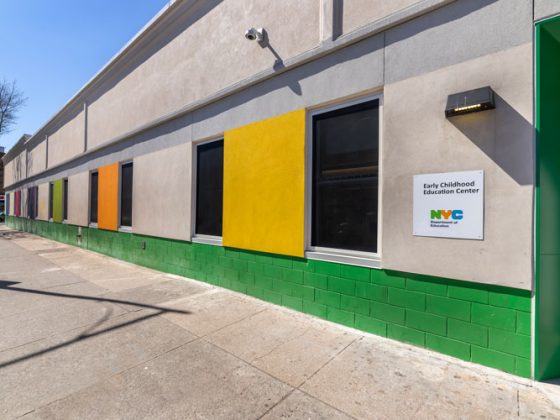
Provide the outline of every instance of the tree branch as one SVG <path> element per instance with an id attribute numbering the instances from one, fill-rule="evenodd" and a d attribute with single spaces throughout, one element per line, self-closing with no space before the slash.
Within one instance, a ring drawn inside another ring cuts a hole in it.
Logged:
<path id="1" fill-rule="evenodd" d="M 21 107 L 25 105 L 27 98 L 24 97 L 22 92 L 18 89 L 15 80 L 11 84 L 4 79 L 0 83 L 0 136 L 9 132 L 12 130 L 13 126 L 17 120 L 17 114 Z"/>

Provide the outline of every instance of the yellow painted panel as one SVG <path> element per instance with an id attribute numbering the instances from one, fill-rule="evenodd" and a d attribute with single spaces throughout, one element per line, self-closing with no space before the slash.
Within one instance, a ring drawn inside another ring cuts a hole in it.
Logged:
<path id="1" fill-rule="evenodd" d="M 305 118 L 305 110 L 300 110 L 225 132 L 224 140 L 224 195 L 223 218 L 223 244 L 229 247 L 303 257 L 304 250 Z"/>
<path id="2" fill-rule="evenodd" d="M 118 189 L 119 167 L 119 163 L 109 165 L 98 168 L 98 226 L 100 229 L 113 230 L 117 230 L 118 226 Z"/>

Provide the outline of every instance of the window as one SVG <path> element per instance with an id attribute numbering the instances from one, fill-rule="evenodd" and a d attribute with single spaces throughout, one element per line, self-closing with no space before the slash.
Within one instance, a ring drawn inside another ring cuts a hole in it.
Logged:
<path id="1" fill-rule="evenodd" d="M 379 101 L 378 99 L 313 116 L 313 141 L 311 239 L 311 246 L 316 247 L 376 253 L 378 249 L 378 202 L 379 126 Z"/>
<path id="2" fill-rule="evenodd" d="M 30 186 L 27 190 L 27 214 L 28 218 L 33 219 L 34 219 L 33 214 L 33 206 L 34 208 L 33 201 L 33 188 L 31 187 Z"/>
<path id="3" fill-rule="evenodd" d="M 196 199 L 196 216 L 195 231 L 197 235 L 222 236 L 223 185 L 223 172 L 224 140 L 219 140 L 199 145 L 197 148 Z"/>
<path id="4" fill-rule="evenodd" d="M 90 175 L 90 223 L 97 224 L 98 220 L 98 172 L 92 172 Z"/>
<path id="5" fill-rule="evenodd" d="M 39 201 L 39 188 L 40 187 L 36 186 L 34 188 L 34 215 L 36 219 L 38 217 Z"/>
<path id="6" fill-rule="evenodd" d="M 64 179 L 63 182 L 63 220 L 67 220 L 68 218 L 68 179 Z"/>
<path id="7" fill-rule="evenodd" d="M 31 219 L 36 219 L 38 211 L 38 187 L 34 186 L 36 187 L 32 187 L 28 188 L 28 209 L 27 207 L 28 213 L 28 217 Z"/>
<path id="8" fill-rule="evenodd" d="M 53 204 L 54 196 L 53 198 L 54 189 L 54 185 L 51 181 L 51 183 L 49 183 L 49 197 L 48 216 L 48 217 L 50 221 L 53 217 Z"/>
<path id="9" fill-rule="evenodd" d="M 5 196 L 5 214 L 7 215 L 11 215 L 10 212 L 10 193 L 6 193 Z"/>
<path id="10" fill-rule="evenodd" d="M 126 227 L 132 227 L 132 206 L 133 184 L 133 163 L 131 162 L 121 165 L 121 179 L 120 212 L 120 225 Z"/>

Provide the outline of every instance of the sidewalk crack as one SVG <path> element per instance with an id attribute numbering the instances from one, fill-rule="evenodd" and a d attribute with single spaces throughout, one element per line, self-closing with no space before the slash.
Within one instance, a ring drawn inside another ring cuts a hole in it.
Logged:
<path id="1" fill-rule="evenodd" d="M 333 355 L 322 365 L 316 370 L 297 387 L 298 390 L 302 390 L 300 388 L 306 383 L 310 380 L 320 371 L 333 360 L 353 344 L 358 341 L 362 340 L 365 336 L 358 336 L 355 338 L 349 343 Z"/>

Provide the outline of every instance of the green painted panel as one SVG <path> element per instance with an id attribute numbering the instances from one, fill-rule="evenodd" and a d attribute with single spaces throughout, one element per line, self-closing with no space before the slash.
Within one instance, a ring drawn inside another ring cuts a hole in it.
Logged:
<path id="1" fill-rule="evenodd" d="M 535 224 L 536 228 L 536 288 L 535 371 L 534 376 L 540 380 L 560 377 L 560 219 L 558 215 L 560 211 L 560 120 L 557 115 L 560 104 L 560 77 L 558 77 L 560 66 L 560 19 L 556 18 L 536 25 L 536 118 L 537 140 L 537 164 Z"/>
<path id="2" fill-rule="evenodd" d="M 529 376 L 530 337 L 527 322 L 530 293 L 523 291 L 411 274 L 359 268 L 354 269 L 349 266 L 232 249 L 153 237 L 16 218 L 8 218 L 8 224 L 13 227 L 155 269 L 188 277 L 238 291 L 274 303 L 365 331 L 436 350 L 442 353 L 505 370 L 523 376 Z"/>
<path id="3" fill-rule="evenodd" d="M 63 180 L 56 180 L 53 184 L 53 221 L 60 224 L 63 220 Z"/>

